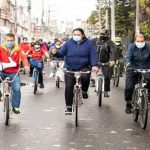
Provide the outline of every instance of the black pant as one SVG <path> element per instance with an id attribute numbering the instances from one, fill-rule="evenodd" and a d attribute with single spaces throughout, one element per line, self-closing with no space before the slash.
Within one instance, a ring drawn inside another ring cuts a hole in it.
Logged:
<path id="1" fill-rule="evenodd" d="M 75 78 L 73 73 L 66 73 L 65 76 L 65 98 L 66 106 L 68 107 L 72 107 L 73 101 L 73 91 L 75 83 Z M 88 89 L 90 82 L 90 74 L 84 73 L 86 74 L 82 74 L 81 77 L 82 88 L 82 92 L 87 92 L 88 90 Z"/>
<path id="2" fill-rule="evenodd" d="M 104 91 L 110 91 L 110 78 L 111 80 L 110 75 L 110 67 L 108 66 L 104 66 L 103 65 L 102 70 L 104 77 Z"/>
<path id="3" fill-rule="evenodd" d="M 138 73 L 127 73 L 126 76 L 125 91 L 124 90 L 125 97 L 125 101 L 129 102 L 130 101 L 132 100 L 132 97 L 135 86 L 138 81 L 140 77 L 140 74 Z M 146 81 L 148 82 L 146 87 L 149 89 L 150 89 L 150 80 Z"/>
<path id="4" fill-rule="evenodd" d="M 39 75 L 38 82 L 39 84 L 43 84 L 43 71 L 42 73 L 43 68 L 38 69 L 40 68 L 36 69 L 39 71 Z M 33 69 L 34 69 L 30 64 L 30 73 L 32 76 L 33 73 Z"/>

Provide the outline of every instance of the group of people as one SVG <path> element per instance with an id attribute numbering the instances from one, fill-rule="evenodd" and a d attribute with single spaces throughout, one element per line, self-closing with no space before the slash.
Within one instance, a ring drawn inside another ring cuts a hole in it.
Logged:
<path id="1" fill-rule="evenodd" d="M 45 56 L 48 60 L 57 60 L 64 61 L 63 67 L 71 71 L 90 71 L 95 72 L 102 71 L 104 75 L 105 84 L 104 85 L 104 96 L 109 98 L 110 85 L 111 75 L 110 77 L 111 69 L 116 62 L 117 59 L 122 64 L 121 71 L 122 73 L 124 68 L 123 62 L 124 58 L 124 48 L 121 43 L 121 38 L 116 38 L 116 43 L 110 40 L 109 31 L 105 29 L 101 30 L 100 37 L 92 40 L 87 38 L 82 28 L 75 28 L 72 33 L 72 37 L 66 41 L 62 41 L 55 39 L 54 43 L 49 42 L 47 46 L 40 40 L 34 42 L 30 44 L 27 42 L 27 38 L 23 38 L 23 43 L 21 43 L 19 47 L 15 44 L 15 38 L 14 34 L 10 33 L 6 35 L 4 45 L 0 45 L 0 63 L 1 61 L 0 70 L 1 68 L 0 76 L 9 76 L 13 78 L 19 68 L 19 62 L 21 58 L 25 69 L 28 70 L 30 66 L 30 77 L 32 74 L 34 67 L 38 68 L 39 72 L 39 83 L 41 88 L 44 88 L 43 79 L 43 72 L 42 74 L 44 64 L 42 56 Z M 128 70 L 129 67 L 144 69 L 150 69 L 150 45 L 146 44 L 144 36 L 141 32 L 135 36 L 135 42 L 130 45 L 129 46 L 126 52 L 125 62 L 125 66 Z M 69 72 L 70 73 L 65 73 L 65 95 L 66 109 L 65 114 L 68 115 L 72 114 L 73 94 L 73 90 L 75 82 L 74 74 Z M 133 91 L 138 77 L 138 73 L 137 75 L 128 72 L 126 76 L 125 92 L 126 108 L 125 110 L 128 114 L 132 112 L 132 103 L 131 103 Z M 13 97 L 12 102 L 13 112 L 17 114 L 21 112 L 19 111 L 20 101 L 20 78 L 18 74 L 12 85 L 13 91 Z M 82 73 L 81 77 L 82 89 L 82 95 L 83 99 L 88 99 L 88 89 L 90 84 L 91 74 Z M 54 77 L 56 69 L 53 62 L 51 61 L 51 68 L 50 77 Z M 109 65 L 100 67 L 102 63 L 108 63 Z M 26 59 L 29 55 L 31 58 Z M 149 88 L 150 83 L 147 87 Z M 41 65 L 38 64 L 41 63 Z"/>

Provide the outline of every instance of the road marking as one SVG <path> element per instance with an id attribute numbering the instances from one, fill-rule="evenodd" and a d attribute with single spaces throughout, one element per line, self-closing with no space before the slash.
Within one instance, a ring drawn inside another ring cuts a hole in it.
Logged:
<path id="1" fill-rule="evenodd" d="M 108 133 L 113 134 L 119 133 L 117 131 L 113 130 L 112 131 Z"/>

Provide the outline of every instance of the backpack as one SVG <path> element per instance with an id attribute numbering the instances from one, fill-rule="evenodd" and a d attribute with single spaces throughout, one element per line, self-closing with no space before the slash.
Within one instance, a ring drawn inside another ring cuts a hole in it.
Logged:
<path id="1" fill-rule="evenodd" d="M 98 56 L 98 60 L 103 63 L 108 62 L 110 58 L 110 50 L 108 48 L 108 42 L 106 43 L 99 43 L 99 40 L 98 42 L 97 40 L 96 45 Z"/>

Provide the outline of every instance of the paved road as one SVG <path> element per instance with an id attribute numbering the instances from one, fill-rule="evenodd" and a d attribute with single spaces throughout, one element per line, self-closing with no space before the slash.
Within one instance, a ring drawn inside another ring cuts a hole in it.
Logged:
<path id="1" fill-rule="evenodd" d="M 23 80 L 30 84 L 22 88 L 22 96 L 21 113 L 18 118 L 12 119 L 10 124 L 7 128 L 4 124 L 4 121 L 2 109 L 3 103 L 0 103 L 0 150 L 150 150 L 150 123 L 148 120 L 148 126 L 146 130 L 142 130 L 139 125 L 132 120 L 132 115 L 126 115 L 124 111 L 124 106 L 125 104 L 123 98 L 124 79 L 123 78 L 120 85 L 118 88 L 112 87 L 112 90 L 110 94 L 110 98 L 105 98 L 102 107 L 98 107 L 97 97 L 95 93 L 93 88 L 89 88 L 89 99 L 84 101 L 83 106 L 79 110 L 79 127 L 76 128 L 74 122 L 74 116 L 65 116 L 64 113 L 65 108 L 64 101 L 64 85 L 62 84 L 60 89 L 56 89 L 54 80 L 48 78 L 48 71 L 46 66 L 45 83 L 45 88 L 38 91 L 37 95 L 33 95 L 33 90 L 31 78 L 28 78 L 27 75 L 22 75 Z"/>

